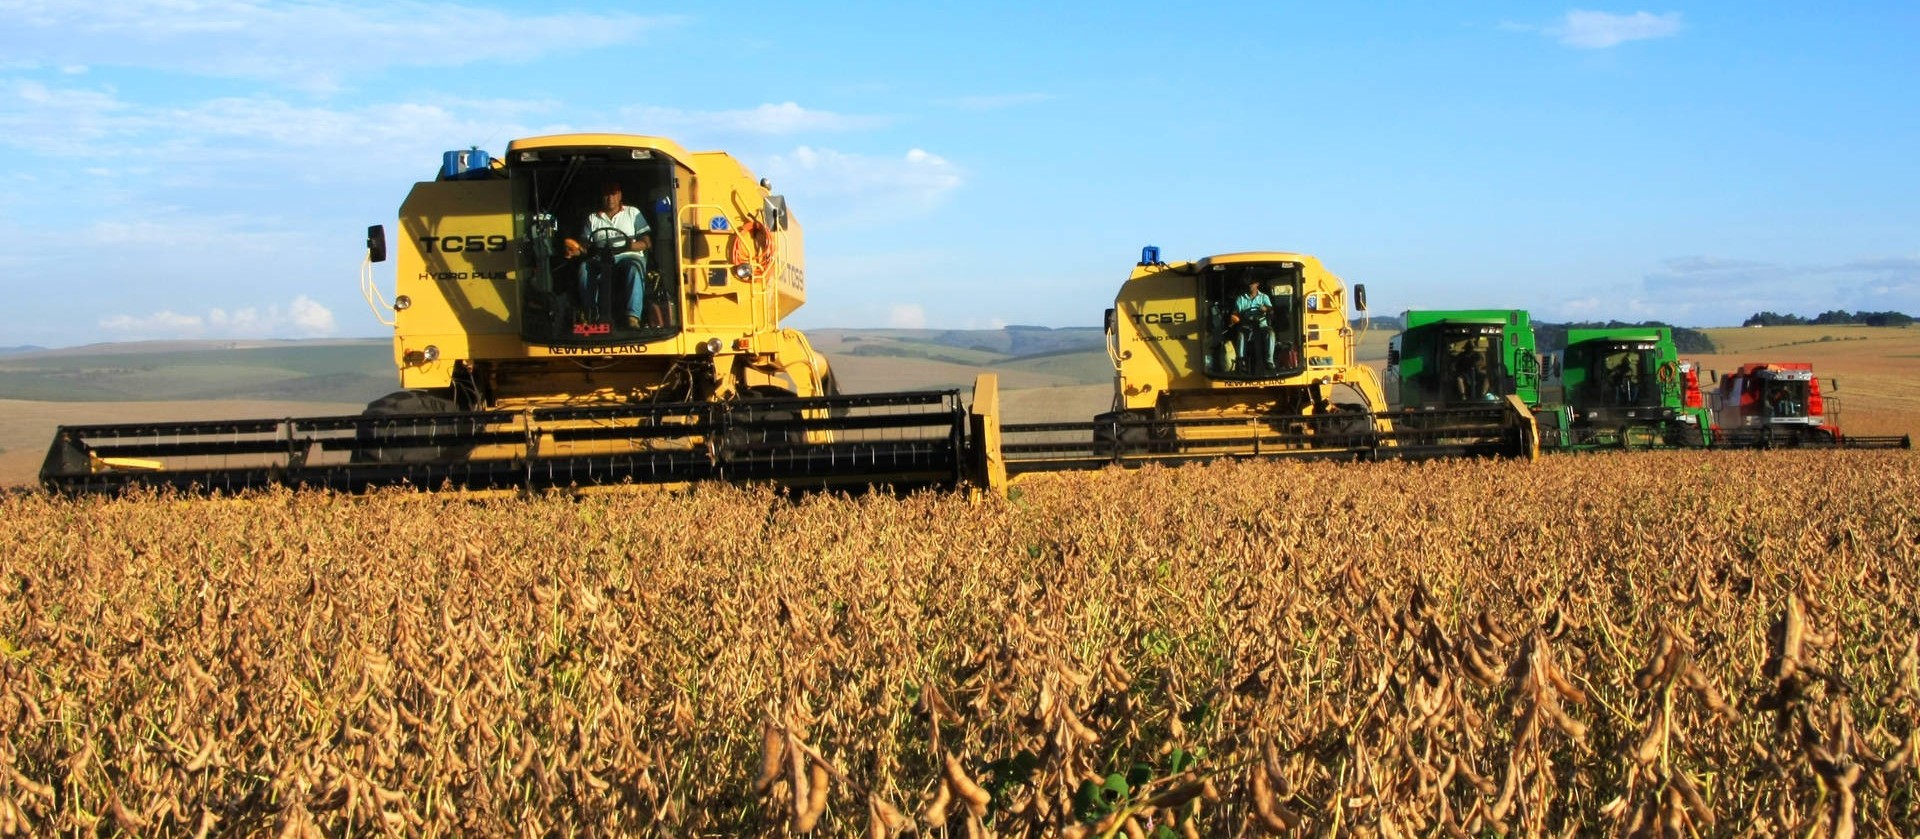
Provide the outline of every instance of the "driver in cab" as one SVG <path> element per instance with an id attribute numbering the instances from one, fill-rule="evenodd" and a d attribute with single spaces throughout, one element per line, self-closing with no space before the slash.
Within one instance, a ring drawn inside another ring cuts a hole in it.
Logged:
<path id="1" fill-rule="evenodd" d="M 596 256 L 608 249 L 614 250 L 611 261 L 616 298 L 623 290 L 625 299 L 624 324 L 634 329 L 641 325 L 645 299 L 646 253 L 651 246 L 650 226 L 639 208 L 624 204 L 622 187 L 617 180 L 610 179 L 601 185 L 599 209 L 586 217 L 583 238 L 596 250 Z M 594 257 L 582 263 L 579 278 L 580 307 L 583 312 L 602 312 L 602 291 L 608 282 L 594 282 L 604 260 Z M 588 250 L 580 241 L 571 238 L 564 241 L 567 258 L 577 258 Z"/>
<path id="2" fill-rule="evenodd" d="M 1273 309 L 1272 299 L 1262 290 L 1260 280 L 1249 278 L 1246 283 L 1246 291 L 1236 299 L 1230 322 L 1236 328 L 1238 340 L 1236 349 L 1242 366 L 1241 372 L 1252 373 L 1265 372 L 1271 366 L 1273 337 L 1269 319 Z"/>

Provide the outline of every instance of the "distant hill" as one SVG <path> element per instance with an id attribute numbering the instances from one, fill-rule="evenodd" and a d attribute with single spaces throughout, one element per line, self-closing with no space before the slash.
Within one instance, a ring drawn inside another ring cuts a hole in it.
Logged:
<path id="1" fill-rule="evenodd" d="M 21 346 L 0 347 L 0 356 L 23 353 L 37 352 L 45 350 L 46 348 L 34 345 L 19 345 Z"/>
<path id="2" fill-rule="evenodd" d="M 366 403 L 398 387 L 389 340 L 353 341 L 187 342 L 143 342 L 136 344 L 104 344 L 0 356 L 0 399 L 70 402 L 259 399 L 263 400 Z"/>
<path id="3" fill-rule="evenodd" d="M 398 388 L 390 339 L 300 341 L 190 341 L 105 344 L 0 354 L 0 399 L 48 402 L 193 401 L 246 399 L 288 402 L 367 403 Z M 829 357 L 843 384 L 863 391 L 968 384 L 975 372 L 1000 371 L 1008 387 L 1092 384 L 1110 382 L 1111 364 L 1106 356 L 1103 331 L 1094 327 L 1052 328 L 1019 326 L 984 330 L 807 330 L 811 342 Z"/>
<path id="4" fill-rule="evenodd" d="M 934 346 L 1014 358 L 1079 351 L 1099 351 L 1104 349 L 1104 331 L 1094 327 L 1053 328 L 1026 326 L 1011 326 L 1000 329 L 964 330 L 851 330 L 839 329 L 809 330 L 808 334 L 818 343 L 836 341 L 849 345 L 864 343 L 871 349 L 851 350 L 859 354 L 888 354 L 887 346 Z"/>

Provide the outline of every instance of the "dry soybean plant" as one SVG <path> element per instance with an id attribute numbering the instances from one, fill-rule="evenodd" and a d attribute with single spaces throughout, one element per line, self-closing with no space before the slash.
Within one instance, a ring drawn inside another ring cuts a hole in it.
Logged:
<path id="1" fill-rule="evenodd" d="M 236 499 L 4 497 L 0 512 L 0 835 L 668 835 L 1067 836 L 1912 835 L 1920 831 L 1919 469 L 1909 452 L 1677 452 L 1551 458 L 1538 463 L 1246 464 L 1049 476 L 984 502 L 949 494 L 787 497 L 766 488 L 699 487 L 689 492 L 482 500 L 392 491 L 359 498 L 281 491 Z"/>

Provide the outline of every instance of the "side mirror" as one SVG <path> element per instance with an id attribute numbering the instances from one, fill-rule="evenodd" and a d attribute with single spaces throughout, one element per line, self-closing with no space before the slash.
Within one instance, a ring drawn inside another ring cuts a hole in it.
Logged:
<path id="1" fill-rule="evenodd" d="M 387 257 L 387 244 L 383 225 L 373 225 L 367 228 L 366 246 L 369 261 L 375 263 L 384 262 Z"/>
<path id="2" fill-rule="evenodd" d="M 785 230 L 789 223 L 788 209 L 784 196 L 778 195 L 769 195 L 765 200 L 763 217 L 767 227 L 771 231 L 778 231 Z"/>
<path id="3" fill-rule="evenodd" d="M 1117 325 L 1116 312 L 1115 308 L 1107 308 L 1104 314 L 1104 331 L 1110 335 L 1114 333 Z"/>
<path id="4" fill-rule="evenodd" d="M 1390 367 L 1397 367 L 1401 362 L 1401 352 L 1397 349 L 1389 348 L 1387 355 L 1387 365 Z"/>
<path id="5" fill-rule="evenodd" d="M 1830 391 L 1835 392 L 1839 390 L 1837 378 L 1829 378 L 1829 387 Z"/>
<path id="6" fill-rule="evenodd" d="M 1356 310 L 1360 312 L 1367 312 L 1367 301 L 1366 288 L 1364 284 L 1356 284 L 1354 287 L 1354 301 Z"/>

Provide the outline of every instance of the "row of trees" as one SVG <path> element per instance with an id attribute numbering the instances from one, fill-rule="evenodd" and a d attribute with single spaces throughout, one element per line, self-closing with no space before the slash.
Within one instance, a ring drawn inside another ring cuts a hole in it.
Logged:
<path id="1" fill-rule="evenodd" d="M 1861 325 L 1881 327 L 1905 327 L 1914 323 L 1915 317 L 1897 311 L 1850 313 L 1844 310 L 1831 310 L 1810 319 L 1791 314 L 1784 315 L 1766 311 L 1752 315 L 1742 323 L 1742 327 L 1763 326 L 1832 325 Z"/>

